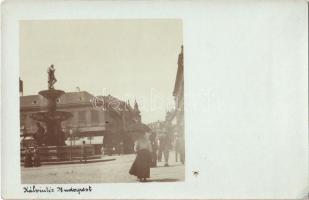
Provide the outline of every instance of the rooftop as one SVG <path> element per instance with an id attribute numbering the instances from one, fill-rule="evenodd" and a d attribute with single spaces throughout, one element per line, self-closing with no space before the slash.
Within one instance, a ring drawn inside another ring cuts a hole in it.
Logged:
<path id="1" fill-rule="evenodd" d="M 91 94 L 85 91 L 81 91 L 79 92 L 69 92 L 64 94 L 57 100 L 57 104 L 61 105 L 74 104 L 90 104 L 94 96 Z M 20 96 L 20 103 L 21 107 L 38 107 L 47 106 L 47 99 L 40 95 L 29 95 L 25 96 Z"/>

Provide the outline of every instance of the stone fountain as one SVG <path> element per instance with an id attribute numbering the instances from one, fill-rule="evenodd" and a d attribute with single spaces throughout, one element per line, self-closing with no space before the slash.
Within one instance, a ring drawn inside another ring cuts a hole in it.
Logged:
<path id="1" fill-rule="evenodd" d="M 72 114 L 69 112 L 61 111 L 57 111 L 57 106 L 56 105 L 57 99 L 61 97 L 65 92 L 61 90 L 55 90 L 54 85 L 57 81 L 54 74 L 55 73 L 55 69 L 53 65 L 51 65 L 48 69 L 48 90 L 44 90 L 39 92 L 40 95 L 47 99 L 47 111 L 38 112 L 31 115 L 32 119 L 44 123 L 46 126 L 46 132 L 45 145 L 48 146 L 64 146 L 65 144 L 65 137 L 64 133 L 61 128 L 61 122 L 66 120 L 72 117 Z"/>
<path id="2" fill-rule="evenodd" d="M 44 143 L 45 145 L 38 147 L 39 157 L 43 164 L 51 164 L 58 163 L 64 161 L 69 163 L 74 161 L 72 160 L 79 160 L 81 155 L 81 145 L 74 145 L 66 146 L 65 141 L 66 139 L 65 134 L 62 130 L 61 123 L 66 120 L 73 116 L 70 112 L 60 111 L 57 110 L 57 99 L 61 97 L 65 93 L 64 91 L 55 89 L 54 84 L 58 81 L 55 77 L 55 69 L 52 64 L 48 69 L 48 89 L 40 91 L 39 94 L 44 97 L 47 101 L 47 107 L 46 111 L 42 111 L 32 114 L 31 118 L 44 124 L 46 128 L 45 132 L 45 136 Z M 94 145 L 86 145 L 85 149 L 88 159 L 97 159 L 94 155 Z M 21 149 L 22 163 L 24 162 L 25 154 L 25 149 Z"/>

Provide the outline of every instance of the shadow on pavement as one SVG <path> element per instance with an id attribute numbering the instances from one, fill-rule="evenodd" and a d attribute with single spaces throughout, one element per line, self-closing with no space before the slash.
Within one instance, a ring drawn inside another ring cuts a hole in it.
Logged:
<path id="1" fill-rule="evenodd" d="M 173 182 L 180 181 L 182 180 L 171 178 L 165 178 L 161 179 L 150 179 L 146 181 L 148 182 Z"/>

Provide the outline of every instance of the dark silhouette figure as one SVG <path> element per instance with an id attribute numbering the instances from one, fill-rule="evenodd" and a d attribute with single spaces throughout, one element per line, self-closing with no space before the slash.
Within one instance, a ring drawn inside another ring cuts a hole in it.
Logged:
<path id="1" fill-rule="evenodd" d="M 151 167 L 156 167 L 157 165 L 157 153 L 156 155 L 157 149 L 156 135 L 157 134 L 153 132 L 150 136 L 150 139 L 149 137 L 152 147 L 152 158 Z"/>
<path id="2" fill-rule="evenodd" d="M 184 164 L 185 158 L 184 144 L 184 140 L 183 136 L 178 136 L 176 137 L 175 146 L 175 161 L 178 162 L 178 157 L 180 157 L 180 160 L 182 164 Z"/>
<path id="3" fill-rule="evenodd" d="M 35 146 L 34 150 L 33 151 L 33 165 L 34 167 L 38 167 L 41 166 L 39 154 L 39 151 L 38 146 Z"/>
<path id="4" fill-rule="evenodd" d="M 25 152 L 24 167 L 33 167 L 32 157 L 32 153 L 30 148 L 26 148 Z"/>
<path id="5" fill-rule="evenodd" d="M 85 164 L 87 161 L 87 154 L 85 141 L 83 141 L 81 147 L 81 161 L 80 159 L 81 163 L 83 160 Z"/>

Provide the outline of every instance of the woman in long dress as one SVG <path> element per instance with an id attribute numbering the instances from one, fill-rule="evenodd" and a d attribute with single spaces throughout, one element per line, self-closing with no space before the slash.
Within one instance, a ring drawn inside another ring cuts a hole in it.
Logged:
<path id="1" fill-rule="evenodd" d="M 150 168 L 152 160 L 152 153 L 151 155 L 152 150 L 152 146 L 150 141 L 147 137 L 145 133 L 142 133 L 139 137 L 135 143 L 134 148 L 134 149 L 137 154 L 135 160 L 132 165 L 129 172 L 132 175 L 137 176 L 138 179 L 142 182 L 146 181 L 146 179 L 150 177 Z"/>

